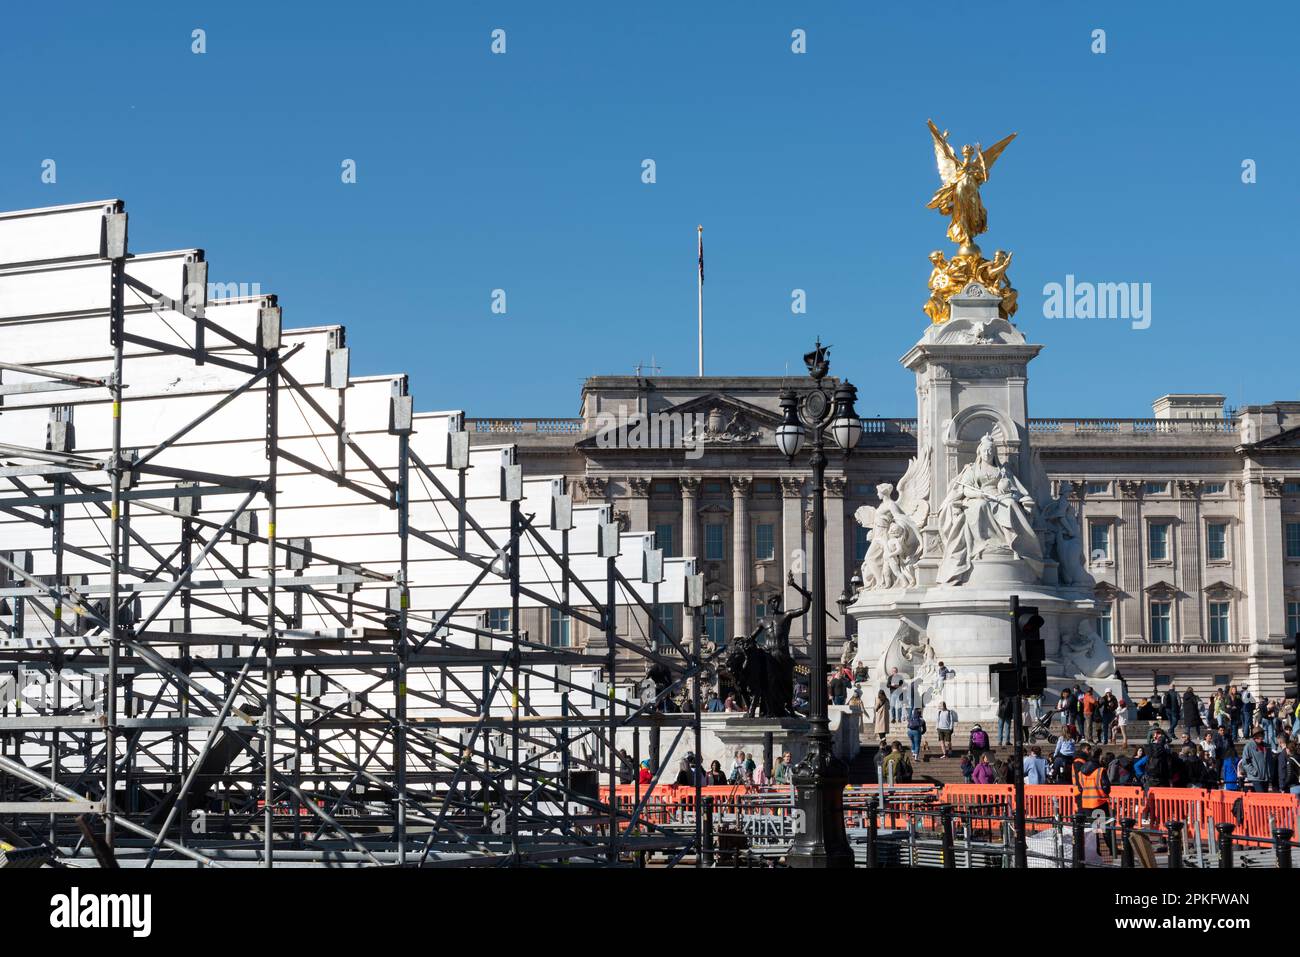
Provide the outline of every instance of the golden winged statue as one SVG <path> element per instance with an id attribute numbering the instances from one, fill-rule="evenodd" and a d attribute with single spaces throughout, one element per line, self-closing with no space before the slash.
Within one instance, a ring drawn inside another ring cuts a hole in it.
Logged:
<path id="1" fill-rule="evenodd" d="M 1017 134 L 1013 132 L 986 150 L 982 149 L 978 142 L 975 146 L 963 145 L 960 160 L 948 142 L 948 134 L 946 130 L 941 133 L 932 120 L 927 120 L 933 140 L 938 169 L 943 184 L 926 206 L 952 218 L 947 233 L 949 239 L 961 246 L 960 254 L 978 254 L 978 247 L 974 247 L 974 237 L 987 230 L 987 214 L 980 197 L 980 187 L 988 180 L 989 171 L 1000 155 Z"/>

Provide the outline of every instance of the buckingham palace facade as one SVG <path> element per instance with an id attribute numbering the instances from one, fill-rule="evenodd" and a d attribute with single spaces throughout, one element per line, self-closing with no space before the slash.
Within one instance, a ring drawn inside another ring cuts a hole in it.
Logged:
<path id="1" fill-rule="evenodd" d="M 1147 419 L 1028 419 L 1029 434 L 1054 484 L 1070 481 L 1088 538 L 1089 564 L 1103 612 L 1101 629 L 1134 693 L 1174 684 L 1202 689 L 1242 681 L 1266 696 L 1281 692 L 1281 639 L 1300 630 L 1300 402 L 1276 402 L 1225 413 L 1223 395 L 1162 395 Z M 471 419 L 466 423 L 474 443 L 514 442 L 526 474 L 564 474 L 577 500 L 610 505 L 623 529 L 650 532 L 669 556 L 697 556 L 708 593 L 724 599 L 724 612 L 697 620 L 665 606 L 660 616 L 677 637 L 690 638 L 698 627 L 716 643 L 753 629 L 765 613 L 769 596 L 782 594 L 787 571 L 803 577 L 811 516 L 806 473 L 788 464 L 775 448 L 772 432 L 780 420 L 779 393 L 791 380 L 777 377 L 596 376 L 583 384 L 579 417 L 568 419 Z M 867 531 L 853 519 L 857 508 L 878 503 L 877 485 L 898 482 L 915 450 L 915 420 L 865 418 L 863 439 L 850 459 L 832 456 L 826 487 L 827 606 L 839 620 L 829 622 L 833 656 L 853 632 L 836 607 L 867 549 Z M 520 623 L 555 644 L 586 645 L 582 628 L 552 613 L 548 619 Z M 645 641 L 652 632 L 644 615 L 626 611 L 619 631 Z M 807 641 L 807 618 L 791 634 L 796 653 Z M 650 429 L 611 431 L 611 424 L 650 423 Z M 869 416 L 869 402 L 859 401 L 859 413 Z"/>

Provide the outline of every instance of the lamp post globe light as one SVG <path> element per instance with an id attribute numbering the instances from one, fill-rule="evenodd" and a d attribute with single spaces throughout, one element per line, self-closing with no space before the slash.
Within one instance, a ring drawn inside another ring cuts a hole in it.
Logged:
<path id="1" fill-rule="evenodd" d="M 853 854 L 845 832 L 843 817 L 843 790 L 847 783 L 847 766 L 834 755 L 828 721 L 824 491 L 827 450 L 836 446 L 847 458 L 861 437 L 862 424 L 855 410 L 856 388 L 847 382 L 838 385 L 832 395 L 822 382 L 829 371 L 829 351 L 818 339 L 814 350 L 803 357 L 815 386 L 799 395 L 789 388 L 781 393 L 782 422 L 774 435 L 777 447 L 791 462 L 807 443 L 810 452 L 813 516 L 811 574 L 812 578 L 810 703 L 808 749 L 793 773 L 797 805 L 803 813 L 804 830 L 796 835 L 786 860 L 791 867 L 808 868 L 854 867 Z"/>

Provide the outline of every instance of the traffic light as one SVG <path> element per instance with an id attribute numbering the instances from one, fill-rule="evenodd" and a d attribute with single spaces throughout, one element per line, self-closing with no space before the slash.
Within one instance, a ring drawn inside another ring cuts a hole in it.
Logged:
<path id="1" fill-rule="evenodd" d="M 1300 637 L 1300 633 L 1282 638 L 1284 654 L 1282 658 L 1284 687 L 1283 696 L 1293 701 L 1300 697 L 1300 687 L 1297 680 L 1297 641 Z"/>
<path id="2" fill-rule="evenodd" d="M 1019 664 L 1019 688 L 1022 695 L 1039 695 L 1046 689 L 1047 673 L 1044 665 L 1045 655 L 1045 642 L 1040 633 L 1044 620 L 1038 613 L 1037 606 L 1021 606 L 1016 599 L 1012 606 L 1015 640 L 1017 644 L 1017 660 Z"/>
<path id="3" fill-rule="evenodd" d="M 1013 664 L 1005 663 L 989 664 L 989 670 L 992 677 L 993 686 L 996 690 L 996 697 L 1000 700 L 1005 698 L 1016 697 L 1019 693 L 1019 677 Z"/>

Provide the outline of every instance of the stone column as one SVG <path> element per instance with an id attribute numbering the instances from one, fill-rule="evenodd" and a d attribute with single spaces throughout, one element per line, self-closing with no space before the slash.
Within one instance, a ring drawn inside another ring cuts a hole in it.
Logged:
<path id="1" fill-rule="evenodd" d="M 749 615 L 751 611 L 750 577 L 753 563 L 750 551 L 748 500 L 753 481 L 751 476 L 733 476 L 731 480 L 733 499 L 733 546 L 732 550 L 733 578 L 733 635 L 747 634 L 749 629 Z"/>
<path id="2" fill-rule="evenodd" d="M 1118 640 L 1126 642 L 1140 642 L 1145 640 L 1145 597 L 1143 591 L 1143 547 L 1144 535 L 1141 523 L 1140 499 L 1143 483 L 1136 481 L 1121 481 L 1118 483 L 1121 499 L 1121 518 L 1117 529 L 1121 538 L 1117 578 L 1123 596 L 1120 600 L 1120 621 L 1116 623 L 1119 632 Z"/>
<path id="3" fill-rule="evenodd" d="M 840 652 L 842 640 L 847 635 L 845 616 L 840 614 L 836 602 L 847 585 L 850 572 L 846 571 L 848 564 L 846 560 L 845 499 L 846 477 L 827 475 L 825 481 L 824 503 L 826 520 L 825 566 L 826 570 L 826 608 L 840 620 L 838 624 L 828 620 L 828 660 L 835 660 Z"/>
<path id="4" fill-rule="evenodd" d="M 1175 584 L 1184 596 L 1178 599 L 1181 641 L 1208 641 L 1208 630 L 1205 624 L 1205 608 L 1202 592 L 1202 560 L 1199 507 L 1200 481 L 1184 481 L 1176 482 L 1178 497 L 1177 564 Z"/>
<path id="5" fill-rule="evenodd" d="M 782 593 L 786 602 L 800 600 L 794 594 L 786 591 L 784 583 L 788 573 L 793 573 L 801 586 L 807 587 L 808 570 L 805 552 L 803 516 L 803 490 L 804 482 L 802 478 L 783 477 L 781 481 L 782 495 L 782 540 L 783 556 L 780 573 Z M 800 638 L 805 648 L 808 636 L 808 616 L 803 616 L 794 623 L 790 639 Z"/>
<path id="6" fill-rule="evenodd" d="M 697 572 L 703 572 L 703 557 L 699 550 L 697 531 L 698 523 L 697 508 L 700 479 L 693 477 L 679 477 L 681 493 L 681 546 L 679 554 L 683 557 L 695 557 L 697 565 Z M 688 647 L 695 636 L 697 627 L 697 615 L 691 608 L 683 607 L 683 634 L 684 644 Z"/>
<path id="7" fill-rule="evenodd" d="M 624 484 L 626 499 L 625 506 L 629 521 L 629 530 L 638 531 L 652 531 L 649 526 L 649 508 L 650 480 L 640 477 L 628 477 Z"/>
<path id="8" fill-rule="evenodd" d="M 1283 574 L 1285 566 L 1281 501 L 1283 479 L 1256 474 L 1247 478 L 1244 489 L 1245 543 L 1245 588 L 1247 597 L 1250 674 L 1250 683 L 1257 698 L 1261 694 L 1273 696 L 1281 693 L 1281 683 L 1275 660 L 1268 662 L 1273 668 L 1267 676 L 1259 670 L 1264 645 L 1276 650 L 1285 632 L 1285 604 Z"/>

